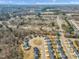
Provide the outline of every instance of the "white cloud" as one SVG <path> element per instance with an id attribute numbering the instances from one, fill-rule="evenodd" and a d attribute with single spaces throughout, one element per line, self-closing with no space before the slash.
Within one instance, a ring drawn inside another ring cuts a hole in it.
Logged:
<path id="1" fill-rule="evenodd" d="M 79 4 L 79 2 L 74 1 L 76 2 L 72 1 L 68 2 L 56 2 L 56 0 L 52 0 L 52 2 L 41 2 L 43 3 L 39 2 L 37 2 L 33 4 L 42 5 L 40 4 L 44 5 L 49 4 L 47 5 L 59 4 Z"/>
<path id="2" fill-rule="evenodd" d="M 70 4 L 79 4 L 79 2 L 75 1 L 76 2 L 72 1 L 71 0 Z"/>

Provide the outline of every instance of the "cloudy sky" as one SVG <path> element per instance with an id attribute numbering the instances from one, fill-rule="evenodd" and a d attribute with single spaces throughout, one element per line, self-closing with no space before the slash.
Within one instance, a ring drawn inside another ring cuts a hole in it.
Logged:
<path id="1" fill-rule="evenodd" d="M 0 4 L 79 4 L 79 0 L 0 0 Z"/>

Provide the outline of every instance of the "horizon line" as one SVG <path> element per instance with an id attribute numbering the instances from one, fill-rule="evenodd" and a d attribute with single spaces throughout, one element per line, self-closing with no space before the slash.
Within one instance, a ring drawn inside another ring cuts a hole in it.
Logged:
<path id="1" fill-rule="evenodd" d="M 67 4 L 61 3 L 63 4 L 58 3 L 60 4 L 0 4 L 1 5 L 79 5 L 79 4 Z"/>

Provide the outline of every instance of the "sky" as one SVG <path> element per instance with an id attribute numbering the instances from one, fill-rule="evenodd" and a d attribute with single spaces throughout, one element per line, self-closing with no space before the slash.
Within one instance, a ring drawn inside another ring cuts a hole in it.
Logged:
<path id="1" fill-rule="evenodd" d="M 0 4 L 25 4 L 23 5 L 28 4 L 26 5 L 33 4 L 79 4 L 79 0 L 0 0 Z"/>

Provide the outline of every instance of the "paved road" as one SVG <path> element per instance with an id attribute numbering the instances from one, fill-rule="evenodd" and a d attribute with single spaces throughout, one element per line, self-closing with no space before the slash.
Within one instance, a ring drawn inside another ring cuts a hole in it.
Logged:
<path id="1" fill-rule="evenodd" d="M 67 40 L 64 36 L 63 32 L 62 34 L 61 32 L 62 35 L 60 41 L 61 39 L 61 42 L 66 54 L 68 57 L 70 59 L 70 58 L 75 59 L 71 54 L 68 42 L 66 42 Z M 61 16 L 57 16 L 57 20 L 56 18 L 58 24 L 60 28 L 60 31 L 63 31 L 62 26 L 62 24 L 63 20 L 59 17 Z"/>
<path id="2" fill-rule="evenodd" d="M 44 45 L 45 41 L 43 39 L 44 44 L 43 42 L 42 54 L 42 59 L 46 59 L 45 47 L 45 43 Z"/>
<path id="3" fill-rule="evenodd" d="M 57 16 L 57 20 L 56 18 L 58 24 L 60 28 L 60 31 L 63 31 L 62 27 L 61 24 L 62 26 L 62 21 L 60 17 L 61 16 Z"/>
<path id="4" fill-rule="evenodd" d="M 66 54 L 68 57 L 68 59 L 76 59 L 74 58 L 76 57 L 72 56 L 71 51 L 69 47 L 69 45 L 66 38 L 65 38 L 63 33 L 62 32 L 61 41 L 61 42 Z"/>

